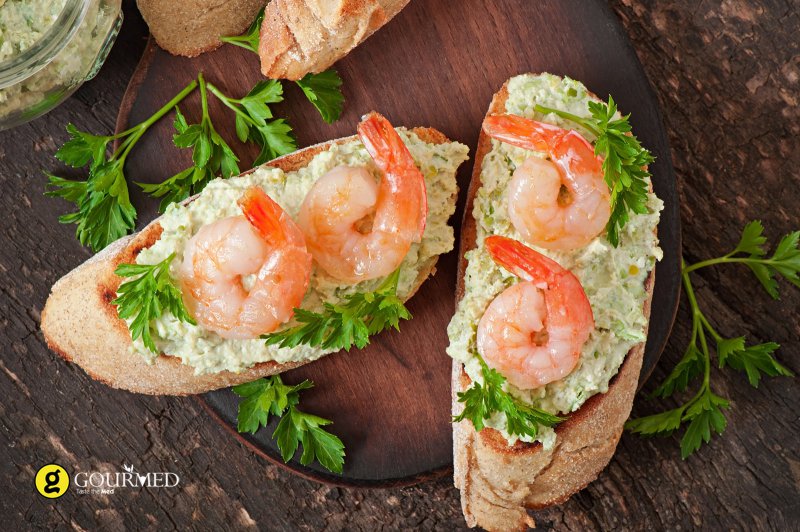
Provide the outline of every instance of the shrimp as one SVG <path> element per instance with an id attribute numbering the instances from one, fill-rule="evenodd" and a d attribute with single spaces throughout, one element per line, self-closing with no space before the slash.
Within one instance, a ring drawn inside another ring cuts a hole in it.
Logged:
<path id="1" fill-rule="evenodd" d="M 358 135 L 382 175 L 378 184 L 366 167 L 337 166 L 318 179 L 305 198 L 299 213 L 298 222 L 305 235 L 308 248 L 319 266 L 332 277 L 350 283 L 387 276 L 399 267 L 413 243 L 421 240 L 425 228 L 427 213 L 427 197 L 424 178 L 400 136 L 383 116 L 373 112 L 364 117 L 358 127 Z"/>
<path id="2" fill-rule="evenodd" d="M 592 145 L 578 132 L 513 115 L 496 115 L 485 118 L 483 129 L 489 136 L 521 148 L 548 153 L 549 160 L 529 156 L 515 171 L 509 186 L 507 208 L 511 222 L 526 241 L 547 249 L 569 250 L 585 246 L 605 228 L 610 216 L 610 193 L 603 176 L 602 160 L 595 155 Z"/>
<path id="3" fill-rule="evenodd" d="M 179 277 L 185 302 L 190 313 L 200 325 L 224 338 L 239 339 L 251 339 L 272 331 L 292 318 L 294 308 L 300 306 L 308 286 L 311 272 L 312 258 L 307 251 L 302 232 L 287 214 L 259 187 L 249 187 L 238 202 L 244 215 L 229 217 L 204 226 L 189 240 L 179 271 Z M 255 276 L 252 286 L 243 280 L 249 276 Z"/>
<path id="4" fill-rule="evenodd" d="M 522 390 L 533 389 L 565 377 L 576 367 L 583 346 L 594 327 L 592 309 L 579 280 L 570 272 L 554 261 L 514 240 L 498 236 L 490 236 L 485 241 L 485 246 L 496 263 L 523 279 L 500 293 L 489 305 L 479 322 L 477 332 L 477 347 L 487 365 L 499 371 L 513 385 Z"/>

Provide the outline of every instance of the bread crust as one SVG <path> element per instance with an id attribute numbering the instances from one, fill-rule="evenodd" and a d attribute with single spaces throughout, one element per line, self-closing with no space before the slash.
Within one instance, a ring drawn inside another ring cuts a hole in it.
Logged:
<path id="1" fill-rule="evenodd" d="M 468 419 L 453 424 L 454 484 L 460 490 L 462 508 L 468 527 L 479 526 L 490 531 L 523 530 L 536 525 L 525 509 L 537 509 L 561 503 L 593 481 L 606 466 L 612 457 L 630 412 L 642 363 L 645 343 L 639 343 L 630 350 L 605 394 L 595 394 L 555 429 L 557 438 L 553 449 L 545 450 L 540 443 L 518 442 L 511 447 L 497 430 L 487 428 L 477 433 Z M 491 149 L 491 139 L 481 130 L 477 146 L 461 231 L 456 297 L 457 304 L 465 294 L 464 275 L 467 265 L 465 253 L 476 247 L 477 227 L 472 214 L 476 194 L 481 185 L 480 179 L 482 160 Z M 465 390 L 472 384 L 461 362 L 452 361 L 452 408 L 454 417 L 462 412 L 464 405 L 457 400 L 457 393 Z M 504 113 L 508 90 L 506 82 L 493 98 L 486 115 Z M 649 318 L 655 276 L 653 270 L 644 282 L 648 295 L 643 307 L 645 316 Z"/>
<path id="2" fill-rule="evenodd" d="M 162 354 L 150 365 L 138 354 L 131 352 L 132 344 L 127 324 L 118 317 L 116 308 L 111 304 L 121 280 L 113 272 L 120 263 L 132 263 L 142 249 L 150 247 L 160 236 L 162 229 L 157 218 L 138 233 L 118 240 L 56 282 L 42 312 L 41 327 L 48 346 L 63 358 L 80 366 L 93 378 L 115 388 L 120 388 L 139 393 L 165 395 L 189 395 L 234 385 L 286 371 L 301 366 L 306 362 L 292 362 L 284 364 L 264 362 L 238 373 L 227 371 L 196 376 L 192 367 L 181 363 L 179 358 Z M 271 161 L 267 165 L 280 168 L 287 172 L 307 166 L 313 157 L 333 145 L 349 142 L 358 137 L 351 136 L 312 146 Z M 429 128 L 413 128 L 413 132 L 425 142 L 436 144 L 449 142 L 448 138 L 437 130 Z M 424 281 L 435 272 L 436 256 L 422 266 L 409 299 Z"/>
<path id="3" fill-rule="evenodd" d="M 215 49 L 221 45 L 220 37 L 242 34 L 253 21 L 259 11 L 265 4 L 267 0 L 189 0 L 178 2 L 169 2 L 162 0 L 137 0 L 137 5 L 150 30 L 151 34 L 161 48 L 174 55 L 193 57 Z"/>
<path id="4" fill-rule="evenodd" d="M 273 0 L 267 5 L 261 29 L 259 51 L 262 72 L 266 77 L 297 80 L 309 73 L 321 72 L 343 57 L 385 24 L 408 4 L 409 0 Z"/>

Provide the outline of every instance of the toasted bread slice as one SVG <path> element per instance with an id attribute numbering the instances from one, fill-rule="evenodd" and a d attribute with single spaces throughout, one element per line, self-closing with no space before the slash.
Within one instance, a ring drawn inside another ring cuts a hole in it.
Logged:
<path id="1" fill-rule="evenodd" d="M 55 283 L 42 313 L 41 326 L 48 346 L 65 359 L 79 365 L 92 377 L 113 387 L 148 394 L 182 395 L 195 394 L 254 380 L 260 377 L 281 373 L 299 366 L 305 362 L 294 362 L 283 364 L 272 362 L 259 363 L 240 373 L 226 371 L 196 375 L 192 367 L 182 364 L 180 359 L 167 355 L 158 356 L 153 364 L 148 364 L 139 354 L 131 352 L 132 344 L 128 327 L 118 316 L 116 308 L 111 304 L 121 280 L 113 272 L 120 263 L 133 263 L 140 251 L 151 246 L 161 235 L 162 229 L 157 218 L 137 234 L 120 239 Z M 358 137 L 352 136 L 312 146 L 274 160 L 266 164 L 290 172 L 307 166 L 313 157 L 333 145 L 353 141 Z M 421 140 L 430 144 L 442 144 L 449 141 L 442 133 L 430 128 L 411 129 Z M 422 265 L 411 296 L 427 278 L 435 272 L 436 256 Z M 455 195 L 448 201 L 455 202 Z"/>
<path id="2" fill-rule="evenodd" d="M 262 72 L 266 77 L 297 80 L 309 73 L 321 72 L 343 57 L 385 24 L 407 5 L 410 0 L 274 0 L 267 5 L 261 29 L 259 51 Z"/>
<path id="3" fill-rule="evenodd" d="M 523 530 L 536 525 L 525 509 L 538 509 L 563 502 L 594 480 L 610 461 L 623 430 L 624 422 L 629 416 L 639 377 L 645 344 L 640 342 L 628 352 L 618 373 L 612 380 L 606 393 L 594 395 L 555 429 L 557 438 L 554 448 L 545 450 L 541 444 L 520 442 L 510 446 L 501 433 L 490 427 L 477 433 L 468 419 L 453 424 L 454 468 L 454 484 L 460 490 L 463 513 L 469 526 L 479 526 L 490 531 Z M 464 253 L 476 247 L 477 229 L 473 213 L 475 197 L 481 186 L 482 161 L 491 149 L 491 139 L 481 130 L 477 147 L 461 232 L 456 300 L 460 301 L 465 295 L 464 273 L 468 264 Z M 452 361 L 452 407 L 454 416 L 461 413 L 464 405 L 457 400 L 457 393 L 467 390 L 472 383 L 460 362 Z M 493 97 L 486 116 L 506 112 L 505 103 L 508 97 L 507 82 Z M 649 319 L 654 277 L 651 271 L 646 281 L 647 298 L 644 304 L 644 314 Z"/>

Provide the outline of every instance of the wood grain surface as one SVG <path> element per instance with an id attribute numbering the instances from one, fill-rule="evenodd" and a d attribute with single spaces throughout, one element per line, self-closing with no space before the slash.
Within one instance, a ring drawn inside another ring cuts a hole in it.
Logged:
<path id="1" fill-rule="evenodd" d="M 658 160 L 651 168 L 655 190 L 666 204 L 658 230 L 665 258 L 657 266 L 654 302 L 643 374 L 651 372 L 665 343 L 676 311 L 679 288 L 680 229 L 674 176 L 656 102 L 639 63 L 612 11 L 600 0 L 545 3 L 537 6 L 525 0 L 488 3 L 481 0 L 462 1 L 470 15 L 436 0 L 417 0 L 378 34 L 336 64 L 344 80 L 345 108 L 340 120 L 327 126 L 295 85 L 285 84 L 285 101 L 275 107 L 276 115 L 289 117 L 301 147 L 353 134 L 361 116 L 374 108 L 398 125 L 436 127 L 453 139 L 469 144 L 474 159 L 476 136 L 492 95 L 511 75 L 545 71 L 574 76 L 599 94 L 613 94 L 622 109 L 632 114 L 637 134 Z M 294 459 L 287 466 L 307 477 L 341 485 L 383 487 L 413 483 L 446 473 L 452 465 L 450 410 L 450 360 L 445 354 L 447 325 L 454 311 L 455 251 L 440 258 L 435 277 L 424 284 L 408 306 L 415 319 L 402 325 L 402 332 L 389 332 L 375 337 L 366 349 L 333 355 L 284 374 L 285 382 L 296 383 L 309 379 L 317 386 L 303 395 L 302 408 L 335 421 L 331 429 L 344 440 L 347 455 L 342 476 L 331 474 L 316 462 L 304 467 Z M 151 39 L 123 99 L 116 129 L 120 132 L 149 117 L 202 71 L 205 78 L 233 96 L 242 95 L 261 79 L 256 55 L 231 45 L 193 59 L 175 57 L 159 49 Z M 174 127 L 169 119 L 157 123 L 136 147 L 143 153 L 168 155 L 132 158 L 125 169 L 130 182 L 159 182 L 191 165 L 189 150 L 177 151 L 173 144 Z M 236 425 L 238 399 L 228 388 L 203 395 L 204 400 L 230 430 Z M 281 466 L 284 462 L 272 437 L 275 423 L 254 435 L 235 435 Z M 235 138 L 232 113 L 212 96 L 209 111 L 220 133 L 229 140 Z M 473 160 L 462 165 L 459 172 L 459 213 L 451 220 L 458 236 Z M 134 188 L 134 200 L 139 210 L 140 226 L 157 215 L 157 203 Z M 246 168 L 258 153 L 257 145 L 233 144 Z M 196 121 L 200 106 L 197 93 L 180 106 L 191 121 Z M 433 48 L 425 28 L 455 28 L 462 22 L 462 31 L 444 33 Z M 489 20 L 494 31 L 486 32 L 479 22 Z M 462 53 L 473 43 L 479 44 L 471 54 Z M 577 43 L 570 49 L 562 48 L 561 42 Z"/>
<path id="2" fill-rule="evenodd" d="M 0 208 L 3 214 L 0 251 L 0 379 L 1 477 L 0 523 L 7 529 L 47 528 L 70 529 L 212 529 L 216 528 L 290 530 L 460 529 L 464 526 L 456 493 L 448 477 L 414 487 L 383 490 L 333 488 L 298 478 L 268 463 L 232 439 L 190 398 L 151 398 L 111 390 L 49 353 L 38 330 L 39 313 L 52 282 L 91 254 L 74 240 L 73 228 L 56 224 L 64 205 L 41 194 L 45 181 L 41 169 L 61 171 L 51 155 L 66 138 L 63 125 L 72 119 L 82 130 L 111 132 L 124 90 L 145 44 L 146 29 L 129 1 L 122 33 L 100 75 L 58 109 L 35 122 L 0 135 Z M 800 199 L 800 113 L 797 100 L 800 89 L 800 8 L 796 1 L 767 0 L 676 3 L 666 0 L 611 0 L 661 101 L 679 181 L 685 253 L 690 262 L 728 251 L 747 219 L 762 218 L 772 239 L 799 226 L 797 204 Z M 562 506 L 534 514 L 543 528 L 594 530 L 623 529 L 796 529 L 800 518 L 800 454 L 798 450 L 797 379 L 769 379 L 754 391 L 740 374 L 713 371 L 714 391 L 733 399 L 726 433 L 687 461 L 680 461 L 677 438 L 646 440 L 626 433 L 608 469 L 589 487 Z M 697 273 L 698 300 L 724 335 L 746 334 L 754 341 L 773 340 L 783 345 L 779 356 L 794 372 L 800 370 L 800 292 L 785 287 L 781 302 L 771 301 L 744 268 L 732 266 Z M 132 461 L 140 471 L 175 471 L 181 475 L 181 489 L 146 489 L 105 496 L 67 495 L 53 502 L 39 497 L 31 488 L 34 470 L 52 460 L 70 469 L 113 471 Z M 645 392 L 678 360 L 689 336 L 689 314 L 683 307 L 661 362 Z M 644 414 L 671 403 L 654 403 L 640 395 L 633 413 Z"/>

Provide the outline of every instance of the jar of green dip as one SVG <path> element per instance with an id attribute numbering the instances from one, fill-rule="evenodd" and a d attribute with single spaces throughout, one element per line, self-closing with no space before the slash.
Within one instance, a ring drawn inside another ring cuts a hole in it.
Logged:
<path id="1" fill-rule="evenodd" d="M 115 39 L 122 21 L 121 0 L 0 0 L 0 130 L 29 121 L 49 111 L 61 103 L 84 82 L 94 77 L 102 65 Z"/>

